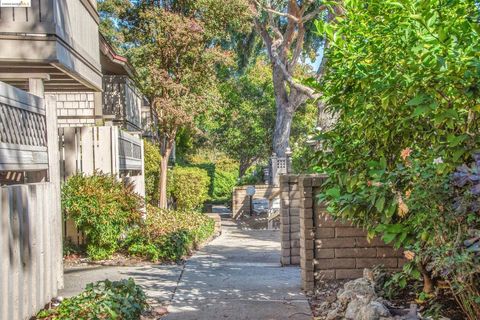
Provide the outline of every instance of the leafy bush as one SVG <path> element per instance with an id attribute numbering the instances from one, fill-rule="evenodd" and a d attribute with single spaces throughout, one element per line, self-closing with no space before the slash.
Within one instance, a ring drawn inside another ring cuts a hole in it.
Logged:
<path id="1" fill-rule="evenodd" d="M 257 165 L 250 167 L 245 174 L 240 180 L 237 185 L 249 185 L 264 184 L 264 182 L 265 178 L 263 168 L 264 170 L 265 165 Z"/>
<path id="2" fill-rule="evenodd" d="M 80 230 L 85 233 L 87 240 L 87 253 L 92 259 L 97 260 L 109 258 L 118 248 L 118 241 L 122 233 L 128 227 L 138 222 L 141 217 L 142 202 L 140 196 L 133 191 L 133 185 L 126 185 L 121 181 L 117 180 L 115 176 L 99 173 L 97 173 L 92 176 L 86 176 L 82 174 L 76 175 L 69 178 L 62 188 L 62 206 L 66 214 L 66 219 L 72 219 Z"/>
<path id="3" fill-rule="evenodd" d="M 146 202 L 154 205 L 158 203 L 159 193 L 158 189 L 160 166 L 161 157 L 158 146 L 149 142 L 145 140 L 144 141 L 145 177 L 145 190 Z"/>
<path id="4" fill-rule="evenodd" d="M 148 205 L 146 220 L 138 227 L 131 230 L 125 242 L 125 246 L 130 254 L 143 257 L 155 261 L 176 261 L 187 255 L 200 244 L 212 236 L 214 232 L 214 221 L 205 214 L 197 212 L 164 210 Z"/>
<path id="5" fill-rule="evenodd" d="M 238 181 L 238 170 L 233 172 L 229 171 L 224 171 L 216 170 L 214 177 L 213 189 L 212 200 L 216 202 L 228 202 L 232 199 L 233 193 L 233 188 L 237 185 Z"/>
<path id="6" fill-rule="evenodd" d="M 208 150 L 201 150 L 194 154 L 189 156 L 187 160 L 189 166 L 200 168 L 206 170 L 210 178 L 209 195 L 209 200 L 216 202 L 228 202 L 231 200 L 233 187 L 238 183 L 239 166 L 238 162 L 222 154 L 218 155 Z"/>
<path id="7" fill-rule="evenodd" d="M 177 166 L 172 171 L 168 180 L 168 193 L 173 197 L 177 209 L 182 210 L 195 210 L 201 208 L 203 204 L 208 198 L 208 193 L 210 182 L 210 178 L 206 170 L 192 167 L 181 167 Z"/>
<path id="8" fill-rule="evenodd" d="M 459 190 L 452 177 L 458 166 L 468 162 L 480 144 L 480 125 L 479 47 L 479 11 L 474 1 L 409 1 L 345 1 L 345 14 L 333 23 L 317 22 L 318 31 L 329 38 L 328 63 L 324 80 L 320 87 L 329 110 L 337 116 L 338 120 L 333 129 L 318 136 L 327 151 L 320 153 L 317 167 L 329 175 L 323 199 L 329 202 L 329 212 L 367 228 L 370 235 L 381 234 L 385 241 L 409 249 L 412 262 L 407 269 L 424 280 L 424 295 L 433 293 L 436 279 L 447 280 L 469 319 L 477 319 L 480 315 L 480 298 L 473 288 L 478 287 L 478 265 L 475 261 L 474 252 L 470 252 L 461 244 L 469 238 L 468 230 L 480 228 L 479 207 L 463 205 L 458 206 L 457 193 L 472 194 L 471 189 Z"/>
<path id="9" fill-rule="evenodd" d="M 130 278 L 131 279 L 112 282 L 108 280 L 102 281 L 93 284 L 88 284 L 85 291 L 74 297 L 64 299 L 59 306 L 53 309 L 40 311 L 37 315 L 38 319 L 64 320 L 77 319 L 111 319 L 134 320 L 140 319 L 140 315 L 147 307 L 146 297 L 142 289 L 135 284 L 134 280 Z"/>

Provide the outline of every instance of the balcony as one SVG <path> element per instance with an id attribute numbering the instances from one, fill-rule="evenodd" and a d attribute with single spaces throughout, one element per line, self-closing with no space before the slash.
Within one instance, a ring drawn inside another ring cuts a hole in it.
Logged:
<path id="1" fill-rule="evenodd" d="M 89 0 L 70 0 L 66 1 L 48 0 L 31 0 L 31 8 L 0 8 L 0 71 L 4 80 L 10 84 L 22 89 L 28 89 L 28 83 L 23 76 L 17 78 L 17 74 L 33 74 L 49 75 L 45 84 L 45 91 L 100 91 L 102 86 L 102 78 L 100 62 L 98 30 L 99 17 L 96 8 L 96 2 Z"/>
<path id="2" fill-rule="evenodd" d="M 128 131 L 142 131 L 141 113 L 143 102 L 143 96 L 135 86 L 133 82 L 128 76 L 109 75 L 103 77 L 103 86 L 104 90 L 103 95 L 103 116 L 113 121 L 113 125 L 118 125 Z"/>

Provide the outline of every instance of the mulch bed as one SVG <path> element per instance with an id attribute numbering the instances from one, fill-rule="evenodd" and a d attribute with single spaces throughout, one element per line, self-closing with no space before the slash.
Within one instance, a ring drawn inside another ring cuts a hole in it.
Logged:
<path id="1" fill-rule="evenodd" d="M 113 255 L 111 259 L 105 260 L 93 261 L 84 254 L 77 253 L 64 256 L 63 260 L 64 268 L 84 267 L 109 266 L 123 266 L 127 267 L 132 266 L 145 266 L 154 264 L 150 261 L 145 259 L 129 256 L 121 253 L 117 253 Z"/>

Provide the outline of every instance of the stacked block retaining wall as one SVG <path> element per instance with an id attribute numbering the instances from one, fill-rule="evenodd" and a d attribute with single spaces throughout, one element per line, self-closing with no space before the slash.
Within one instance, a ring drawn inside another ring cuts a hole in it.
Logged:
<path id="1" fill-rule="evenodd" d="M 350 222 L 334 220 L 327 212 L 325 205 L 316 199 L 321 190 L 326 177 L 318 175 L 287 175 L 281 177 L 282 228 L 282 263 L 287 264 L 301 264 L 302 288 L 306 291 L 313 291 L 316 281 L 336 279 L 352 279 L 361 277 L 365 268 L 371 268 L 377 265 L 382 265 L 388 269 L 397 269 L 402 267 L 405 262 L 402 251 L 394 249 L 377 238 L 367 241 L 367 233 L 362 229 L 352 226 Z"/>
<path id="2" fill-rule="evenodd" d="M 250 214 L 250 200 L 247 194 L 247 188 L 250 186 L 241 186 L 233 188 L 232 209 L 232 218 L 236 219 L 245 214 Z M 274 186 L 268 185 L 252 185 L 255 189 L 255 194 L 252 199 L 270 199 L 275 196 L 278 192 L 279 188 Z"/>

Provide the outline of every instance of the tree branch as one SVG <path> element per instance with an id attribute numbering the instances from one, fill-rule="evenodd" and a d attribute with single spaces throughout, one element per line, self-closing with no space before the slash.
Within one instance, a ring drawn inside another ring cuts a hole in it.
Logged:
<path id="1" fill-rule="evenodd" d="M 254 24 L 256 29 L 263 39 L 267 48 L 267 50 L 269 54 L 270 57 L 272 57 L 272 40 L 265 27 L 257 18 L 254 18 Z"/>
<path id="2" fill-rule="evenodd" d="M 292 15 L 288 13 L 281 12 L 274 9 L 273 8 L 262 5 L 259 1 L 255 0 L 254 1 L 255 3 L 264 10 L 269 13 L 271 13 L 275 14 L 279 16 L 287 17 L 287 18 L 297 22 L 299 21 L 299 18 Z"/>
<path id="3" fill-rule="evenodd" d="M 296 44 L 292 59 L 291 60 L 289 64 L 289 71 L 293 72 L 293 68 L 294 69 L 303 50 L 304 41 L 305 35 L 305 29 L 303 23 L 300 23 L 298 27 L 299 30 L 296 39 Z"/>
<path id="4" fill-rule="evenodd" d="M 275 53 L 273 53 L 272 57 L 274 61 L 273 62 L 279 67 L 283 74 L 285 81 L 289 83 L 290 86 L 299 92 L 303 93 L 303 94 L 312 99 L 317 99 L 320 95 L 317 93 L 311 88 L 295 82 L 293 78 L 288 71 L 286 67 Z"/>
<path id="5" fill-rule="evenodd" d="M 302 22 L 306 22 L 314 18 L 321 12 L 325 10 L 327 10 L 327 6 L 323 5 L 322 5 L 310 13 L 306 15 L 301 18 Z"/>
<path id="6" fill-rule="evenodd" d="M 329 47 L 329 41 L 326 39 L 325 38 L 323 49 L 323 53 L 322 60 L 319 66 L 317 71 L 316 76 L 317 79 L 321 79 L 325 73 L 328 60 L 326 53 Z"/>

